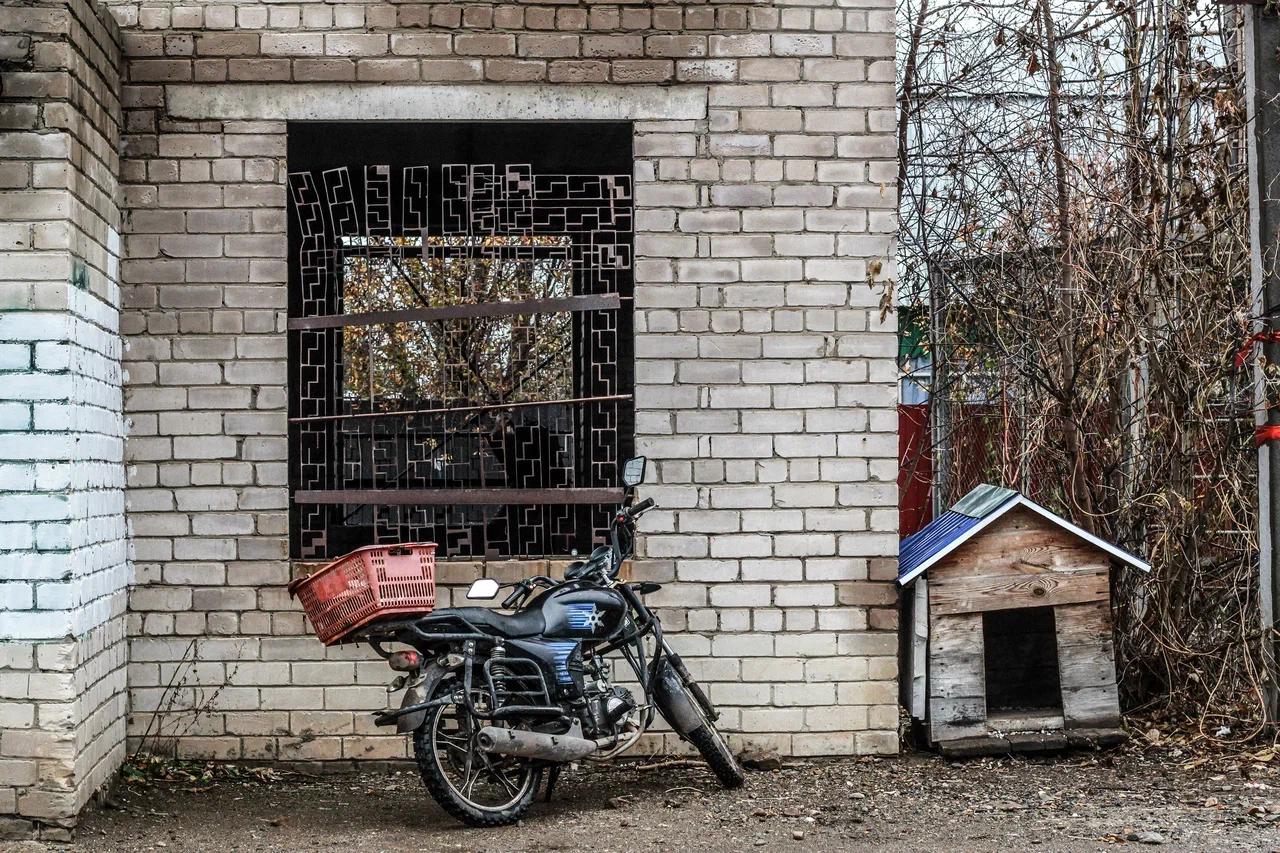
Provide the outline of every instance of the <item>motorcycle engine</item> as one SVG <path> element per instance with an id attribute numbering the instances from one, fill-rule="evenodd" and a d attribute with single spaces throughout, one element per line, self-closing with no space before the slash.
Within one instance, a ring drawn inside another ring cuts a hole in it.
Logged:
<path id="1" fill-rule="evenodd" d="M 613 685 L 610 678 L 611 666 L 607 660 L 593 658 L 588 665 L 593 672 L 594 678 L 586 683 L 584 693 L 586 705 L 583 722 L 584 729 L 593 737 L 597 738 L 617 735 L 636 705 L 631 693 L 627 688 Z"/>
<path id="2" fill-rule="evenodd" d="M 619 728 L 635 708 L 636 704 L 629 690 L 620 686 L 612 686 L 602 691 L 588 689 L 588 708 L 591 719 L 592 734 L 596 737 L 604 737 L 618 734 Z"/>

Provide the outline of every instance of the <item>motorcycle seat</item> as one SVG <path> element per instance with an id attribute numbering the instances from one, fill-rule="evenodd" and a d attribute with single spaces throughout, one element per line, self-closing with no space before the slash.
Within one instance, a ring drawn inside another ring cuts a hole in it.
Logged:
<path id="1" fill-rule="evenodd" d="M 469 622 L 482 632 L 513 639 L 531 637 L 542 633 L 545 629 L 545 620 L 539 607 L 526 608 L 511 615 L 504 614 L 497 611 L 481 607 L 460 607 L 447 610 L 436 611 L 434 615 L 453 613 Z"/>

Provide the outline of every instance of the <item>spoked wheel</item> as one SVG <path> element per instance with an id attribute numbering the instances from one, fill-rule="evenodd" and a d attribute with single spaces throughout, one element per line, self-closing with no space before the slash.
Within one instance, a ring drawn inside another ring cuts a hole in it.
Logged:
<path id="1" fill-rule="evenodd" d="M 741 787 L 745 780 L 744 774 L 723 736 L 712 721 L 706 720 L 705 724 L 686 735 L 688 739 L 700 752 L 724 787 L 729 788 Z"/>
<path id="2" fill-rule="evenodd" d="M 485 723 L 472 717 L 464 707 L 450 703 L 432 710 L 414 735 L 415 755 L 421 776 L 430 794 L 450 815 L 467 824 L 483 827 L 499 826 L 516 823 L 531 806 L 541 781 L 542 768 L 529 759 L 485 753 L 476 745 L 476 735 Z M 432 698 L 442 698 L 454 692 L 456 684 L 451 681 L 440 686 Z M 473 701 L 478 709 L 485 710 L 488 698 L 487 692 L 473 691 Z"/>

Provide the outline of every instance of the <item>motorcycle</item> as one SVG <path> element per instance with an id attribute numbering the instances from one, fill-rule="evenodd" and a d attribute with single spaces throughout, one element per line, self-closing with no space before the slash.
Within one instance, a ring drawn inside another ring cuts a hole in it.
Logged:
<path id="1" fill-rule="evenodd" d="M 469 600 L 494 600 L 502 589 L 513 589 L 500 606 L 511 615 L 478 606 L 448 608 L 420 617 L 373 624 L 357 632 L 355 639 L 367 643 L 399 673 L 388 692 L 406 690 L 399 710 L 379 713 L 374 723 L 411 735 L 418 769 L 429 794 L 452 816 L 468 825 L 487 827 L 513 824 L 529 810 L 547 772 L 547 802 L 562 768 L 571 762 L 613 759 L 638 743 L 658 713 L 682 739 L 696 747 L 725 788 L 743 784 L 743 771 L 716 725 L 719 713 L 665 639 L 659 618 L 642 601 L 662 586 L 654 582 L 625 582 L 618 579 L 619 568 L 634 554 L 636 520 L 655 507 L 653 499 L 634 502 L 634 488 L 644 480 L 646 459 L 638 456 L 624 463 L 624 496 L 608 527 L 608 543 L 567 567 L 562 581 L 541 575 L 502 585 L 492 579 L 475 580 L 466 594 Z M 616 653 L 630 666 L 641 695 L 613 682 L 611 654 Z M 408 650 L 388 651 L 391 643 L 409 646 Z"/>

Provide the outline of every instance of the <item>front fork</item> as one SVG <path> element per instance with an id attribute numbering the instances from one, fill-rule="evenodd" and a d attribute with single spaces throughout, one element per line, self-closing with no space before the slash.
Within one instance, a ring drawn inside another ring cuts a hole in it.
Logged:
<path id="1" fill-rule="evenodd" d="M 622 584 L 621 589 L 625 598 L 645 623 L 644 634 L 656 625 L 662 657 L 669 662 L 679 681 L 694 698 L 708 719 L 713 722 L 719 719 L 719 713 L 701 688 L 688 671 L 681 658 L 670 646 L 666 639 L 662 637 L 661 629 L 656 616 L 650 613 L 638 596 L 626 584 Z M 660 679 L 661 673 L 659 662 L 655 659 L 655 673 Z M 655 690 L 660 686 L 655 684 Z"/>
<path id="2" fill-rule="evenodd" d="M 685 688 L 689 691 L 708 718 L 713 722 L 717 721 L 720 715 L 700 686 L 691 676 L 679 655 L 673 651 L 664 638 L 662 644 L 664 656 L 669 662 Z"/>

